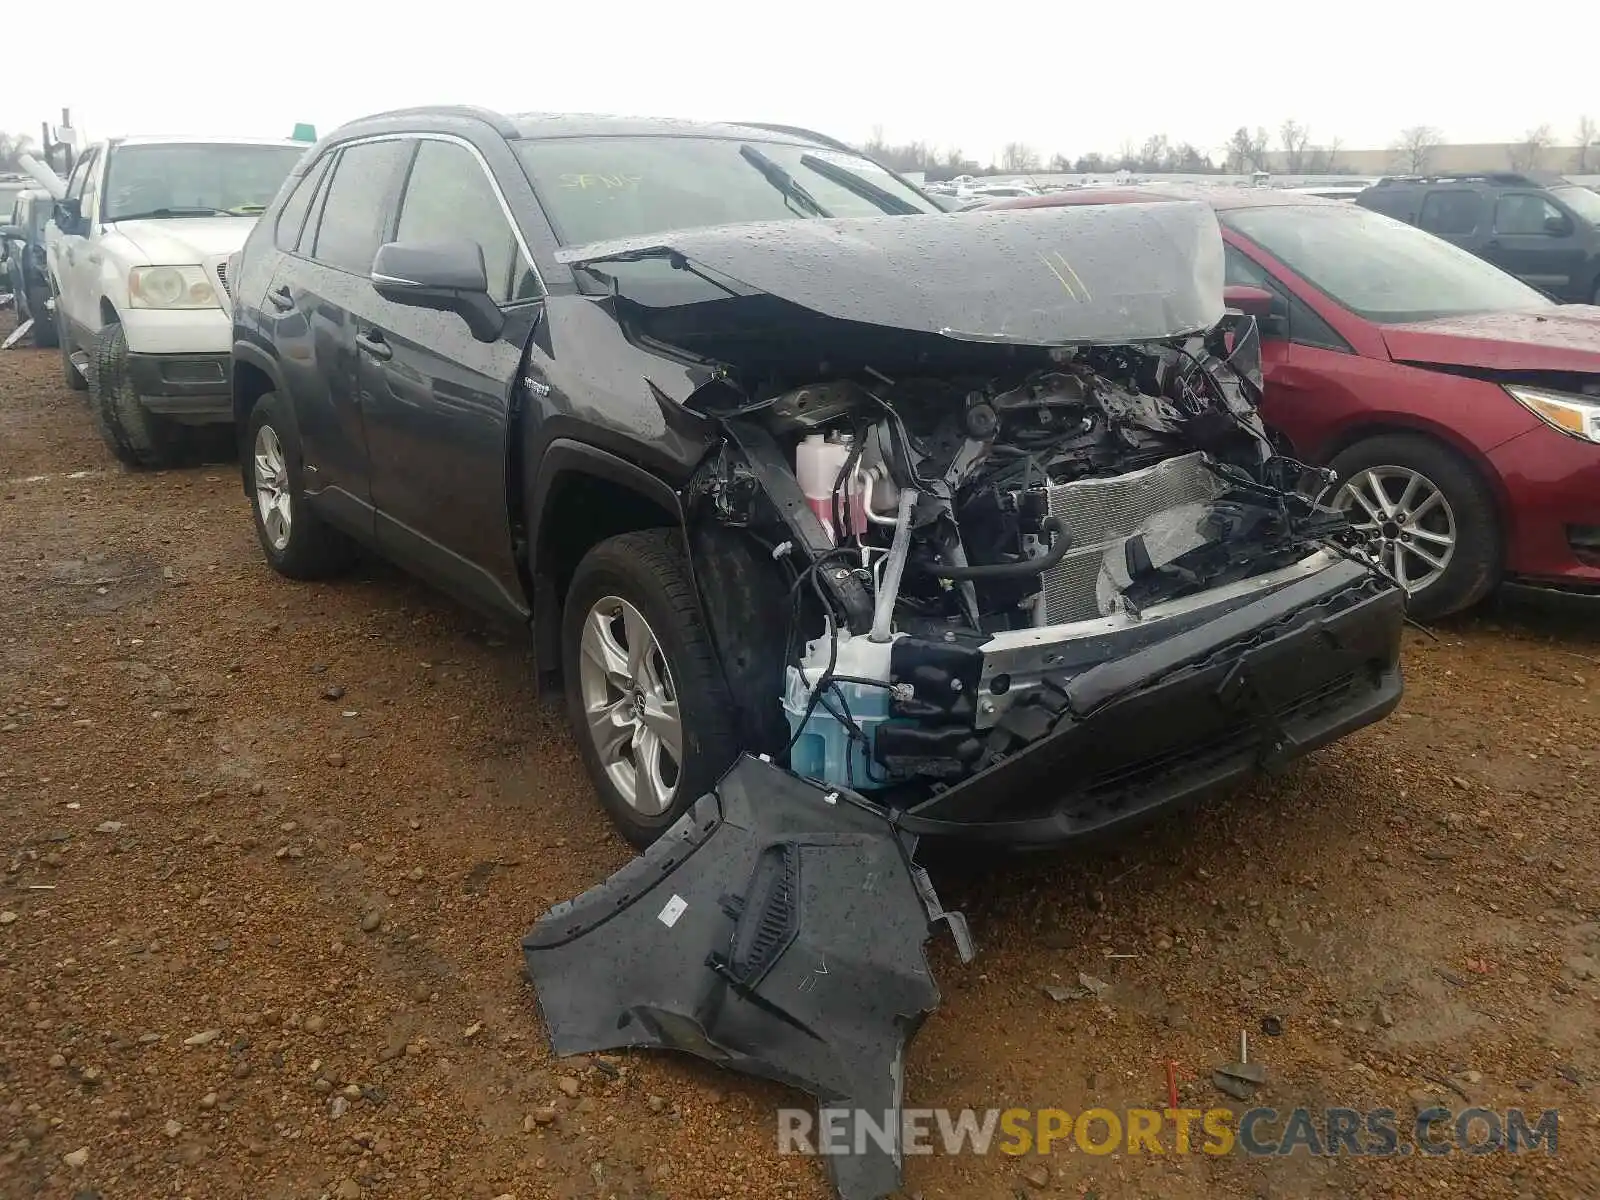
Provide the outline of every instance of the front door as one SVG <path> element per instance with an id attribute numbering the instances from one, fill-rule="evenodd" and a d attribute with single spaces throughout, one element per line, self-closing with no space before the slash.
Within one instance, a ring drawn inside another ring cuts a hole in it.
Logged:
<path id="1" fill-rule="evenodd" d="M 1563 300 L 1586 300 L 1588 295 L 1580 294 L 1587 280 L 1584 271 L 1588 252 L 1581 231 L 1572 217 L 1545 195 L 1537 191 L 1501 193 L 1496 200 L 1493 231 L 1482 256 L 1528 283 Z"/>
<path id="2" fill-rule="evenodd" d="M 539 288 L 521 238 L 509 220 L 497 185 L 479 154 L 462 141 L 422 135 L 401 204 L 394 240 L 403 243 L 474 242 L 482 249 L 490 294 L 505 314 L 505 328 L 495 342 L 478 342 L 457 315 L 392 303 L 379 297 L 357 329 L 358 371 L 372 467 L 372 497 L 377 513 L 377 537 L 383 552 L 482 610 L 520 615 L 525 608 L 514 560 L 511 504 L 508 454 L 512 391 L 526 345 L 542 311 Z"/>

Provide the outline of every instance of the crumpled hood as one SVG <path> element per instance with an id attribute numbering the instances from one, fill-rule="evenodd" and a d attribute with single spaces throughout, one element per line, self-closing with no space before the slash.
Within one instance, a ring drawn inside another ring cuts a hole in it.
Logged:
<path id="1" fill-rule="evenodd" d="M 1541 371 L 1600 372 L 1600 307 L 1585 305 L 1563 305 L 1537 310 L 1478 314 L 1380 327 L 1389 354 L 1395 361 L 1516 371 Z"/>
<path id="2" fill-rule="evenodd" d="M 941 215 L 763 222 L 676 231 L 567 249 L 556 255 L 562 262 L 594 266 L 612 280 L 621 298 L 656 310 L 703 305 L 694 332 L 704 339 L 724 330 L 743 335 L 752 322 L 770 322 L 773 298 L 835 321 L 970 342 L 1034 346 L 1126 343 L 1184 335 L 1211 328 L 1222 318 L 1223 251 L 1219 229 L 1211 207 L 1192 201 L 1157 205 L 1090 206 Z M 668 279 L 672 266 L 693 279 Z"/>
<path id="3" fill-rule="evenodd" d="M 212 258 L 228 255 L 241 249 L 255 223 L 255 217 L 162 218 L 115 222 L 113 228 L 145 257 L 147 265 L 179 265 L 204 262 Z"/>

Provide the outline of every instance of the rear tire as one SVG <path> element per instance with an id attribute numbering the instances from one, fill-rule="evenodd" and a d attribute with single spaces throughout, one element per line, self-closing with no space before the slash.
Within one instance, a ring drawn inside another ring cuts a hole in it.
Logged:
<path id="1" fill-rule="evenodd" d="M 60 351 L 64 384 L 71 390 L 81 392 L 89 391 L 89 382 L 85 375 L 80 373 L 71 360 L 72 345 L 59 295 L 56 296 L 54 321 L 56 328 L 56 340 Z"/>
<path id="2" fill-rule="evenodd" d="M 1499 582 L 1504 559 L 1497 507 L 1492 491 L 1478 473 L 1454 452 L 1428 436 L 1413 434 L 1385 434 L 1362 440 L 1342 451 L 1330 464 L 1341 482 L 1335 499 L 1359 522 L 1371 520 L 1368 508 L 1353 501 L 1346 503 L 1346 486 L 1360 486 L 1370 498 L 1373 481 L 1380 481 L 1390 502 L 1405 498 L 1408 476 L 1419 479 L 1410 522 L 1397 522 L 1394 528 L 1410 537 L 1394 540 L 1392 551 L 1404 555 L 1411 572 L 1425 565 L 1407 546 L 1428 552 L 1446 564 L 1411 592 L 1407 611 L 1420 619 L 1436 618 L 1466 609 L 1482 600 Z M 1427 515 L 1419 516 L 1428 488 L 1437 492 L 1443 504 L 1430 502 Z M 1453 542 L 1446 557 L 1440 539 L 1447 519 Z"/>
<path id="3" fill-rule="evenodd" d="M 305 581 L 330 578 L 349 568 L 356 557 L 355 545 L 341 532 L 328 525 L 304 499 L 302 450 L 292 412 L 284 399 L 268 391 L 257 400 L 246 421 L 243 453 L 254 527 L 265 558 L 274 571 L 288 578 Z"/>
<path id="4" fill-rule="evenodd" d="M 682 541 L 675 530 L 651 529 L 615 536 L 592 548 L 579 564 L 567 594 L 562 617 L 563 676 L 573 733 L 600 800 L 623 836 L 642 849 L 659 837 L 698 799 L 710 791 L 739 753 L 731 700 L 700 613 Z M 664 697 L 676 722 L 677 756 L 668 751 L 673 736 L 660 734 Z M 608 649 L 616 669 L 607 671 L 592 650 Z M 591 723 L 591 714 L 613 713 L 612 724 Z M 670 784 L 670 800 L 661 788 L 650 785 L 649 778 Z M 641 720 L 634 714 L 655 712 L 658 720 Z M 596 724 L 611 745 L 601 746 Z"/>
<path id="5" fill-rule="evenodd" d="M 136 468 L 160 468 L 172 465 L 180 456 L 183 440 L 181 430 L 144 407 L 128 376 L 126 335 L 119 323 L 101 329 L 90 354 L 89 407 L 95 424 L 108 447 L 120 462 Z"/>

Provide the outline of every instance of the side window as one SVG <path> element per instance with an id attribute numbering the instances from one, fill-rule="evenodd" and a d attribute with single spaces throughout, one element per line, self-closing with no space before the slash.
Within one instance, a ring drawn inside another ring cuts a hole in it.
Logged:
<path id="1" fill-rule="evenodd" d="M 1271 292 L 1274 298 L 1271 314 L 1261 328 L 1262 337 L 1272 339 L 1286 339 L 1301 345 L 1350 353 L 1351 347 L 1314 309 L 1286 291 L 1280 283 L 1263 268 L 1234 247 L 1225 243 L 1225 285 L 1259 287 Z"/>
<path id="2" fill-rule="evenodd" d="M 1566 226 L 1570 224 L 1562 211 L 1543 196 L 1532 193 L 1508 193 L 1500 196 L 1495 211 L 1494 224 L 1496 233 L 1507 235 L 1546 235 L 1552 231 L 1546 226 L 1546 221 L 1554 221 Z"/>
<path id="3" fill-rule="evenodd" d="M 536 276 L 520 250 L 508 220 L 481 162 L 461 144 L 425 138 L 420 143 L 402 203 L 395 240 L 420 243 L 465 240 L 477 243 L 483 252 L 489 295 L 499 304 L 535 298 L 539 293 Z"/>
<path id="4" fill-rule="evenodd" d="M 97 216 L 97 206 L 102 157 L 97 155 L 86 175 L 81 200 L 81 212 L 87 221 L 93 222 Z"/>
<path id="5" fill-rule="evenodd" d="M 69 178 L 65 199 L 80 199 L 83 193 L 88 174 L 95 162 L 97 156 L 92 152 L 77 163 Z"/>
<path id="6" fill-rule="evenodd" d="M 319 159 L 301 179 L 280 210 L 275 228 L 275 242 L 279 249 L 292 250 L 296 248 L 312 202 L 333 156 L 329 154 Z"/>
<path id="7" fill-rule="evenodd" d="M 334 168 L 315 237 L 313 256 L 319 262 L 355 274 L 368 275 L 379 245 L 384 241 L 390 223 L 400 174 L 416 143 L 408 139 L 393 139 L 346 146 Z"/>
<path id="8" fill-rule="evenodd" d="M 1294 344 L 1346 353 L 1352 352 L 1352 347 L 1313 309 L 1297 297 L 1291 297 L 1289 319 L 1290 339 Z"/>
<path id="9" fill-rule="evenodd" d="M 1476 192 L 1464 190 L 1429 191 L 1422 204 L 1418 225 L 1426 231 L 1446 237 L 1470 235 L 1476 229 L 1482 214 L 1483 205 L 1481 196 Z"/>

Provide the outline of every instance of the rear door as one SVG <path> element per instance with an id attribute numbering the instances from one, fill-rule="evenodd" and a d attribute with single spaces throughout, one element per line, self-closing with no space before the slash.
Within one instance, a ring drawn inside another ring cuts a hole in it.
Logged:
<path id="1" fill-rule="evenodd" d="M 402 138 L 356 142 L 341 148 L 325 173 L 314 168 L 301 184 L 317 189 L 308 201 L 304 223 L 268 287 L 263 314 L 274 325 L 267 335 L 278 348 L 284 383 L 293 396 L 305 464 L 305 487 L 330 520 L 370 539 L 372 519 L 367 442 L 358 390 L 356 336 L 358 320 L 370 315 L 378 299 L 369 279 L 373 257 L 393 226 L 398 188 L 414 144 Z M 291 225 L 300 209 L 298 193 L 285 205 L 284 220 Z M 279 237 L 288 238 L 291 231 L 280 221 Z"/>
<path id="2" fill-rule="evenodd" d="M 1487 237 L 1491 207 L 1483 193 L 1468 188 L 1441 188 L 1428 191 L 1422 201 L 1417 223 L 1420 228 L 1470 251 L 1477 251 Z"/>
<path id="3" fill-rule="evenodd" d="M 1504 191 L 1496 198 L 1492 233 L 1484 248 L 1482 256 L 1533 286 L 1564 300 L 1584 300 L 1583 289 L 1587 251 L 1579 227 L 1573 218 L 1541 191 Z"/>
<path id="4" fill-rule="evenodd" d="M 461 137 L 422 134 L 404 191 L 393 241 L 405 243 L 476 242 L 483 253 L 490 295 L 505 315 L 505 328 L 495 342 L 478 342 L 457 315 L 391 303 L 379 297 L 358 323 L 359 374 L 372 466 L 372 497 L 377 513 L 377 538 L 384 553 L 481 610 L 520 614 L 526 608 L 514 562 L 508 451 L 512 391 L 525 346 L 540 315 L 542 291 L 525 242 L 512 219 L 501 188 L 479 150 Z"/>

